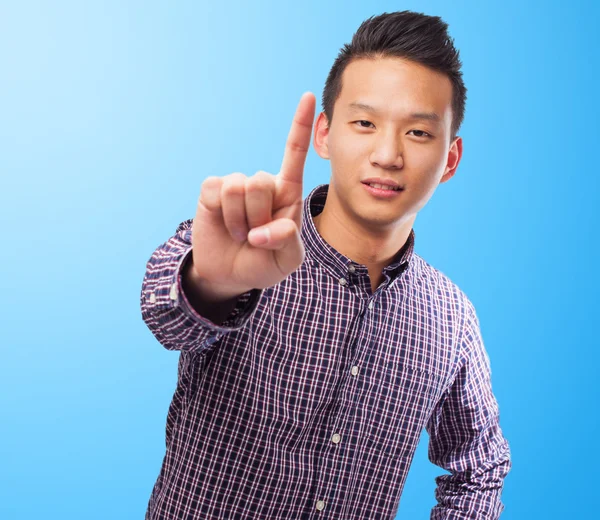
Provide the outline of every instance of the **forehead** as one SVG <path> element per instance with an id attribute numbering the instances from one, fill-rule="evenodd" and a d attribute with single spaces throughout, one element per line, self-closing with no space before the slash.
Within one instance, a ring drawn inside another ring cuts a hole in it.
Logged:
<path id="1" fill-rule="evenodd" d="M 452 83 L 446 75 L 414 62 L 399 58 L 358 59 L 348 64 L 342 75 L 342 88 L 336 103 L 336 111 L 340 108 L 346 112 L 352 111 L 351 106 L 360 103 L 371 105 L 381 111 L 387 116 L 394 118 L 401 118 L 409 112 L 434 112 L 440 115 L 442 121 L 450 121 L 452 112 Z"/>

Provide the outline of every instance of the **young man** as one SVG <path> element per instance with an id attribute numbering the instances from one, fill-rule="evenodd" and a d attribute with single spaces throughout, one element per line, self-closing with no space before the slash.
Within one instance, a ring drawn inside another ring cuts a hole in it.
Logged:
<path id="1" fill-rule="evenodd" d="M 181 223 L 173 237 L 155 251 L 148 263 L 141 294 L 142 317 L 164 348 L 180 351 L 177 387 L 167 417 L 165 458 L 148 504 L 147 520 L 216 519 L 393 519 L 422 429 L 430 434 L 429 459 L 451 473 L 438 477 L 432 519 L 497 519 L 502 511 L 501 490 L 511 464 L 509 446 L 499 426 L 499 409 L 491 388 L 490 367 L 473 304 L 454 283 L 415 253 L 414 220 L 437 186 L 453 177 L 462 155 L 462 140 L 456 135 L 463 118 L 466 94 L 458 56 L 442 19 L 406 11 L 366 19 L 332 66 L 323 95 L 323 111 L 316 120 L 313 144 L 318 154 L 331 162 L 331 184 L 318 186 L 302 201 L 303 170 L 312 132 L 316 99 L 308 92 L 302 96 L 290 131 L 280 173 L 210 177 L 203 182 L 195 218 Z"/>

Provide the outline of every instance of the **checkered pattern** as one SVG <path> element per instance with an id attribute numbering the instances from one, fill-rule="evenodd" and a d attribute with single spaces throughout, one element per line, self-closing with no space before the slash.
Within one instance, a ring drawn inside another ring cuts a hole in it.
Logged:
<path id="1" fill-rule="evenodd" d="M 319 185 L 305 199 L 301 234 L 307 251 L 303 265 L 277 285 L 243 294 L 226 320 L 219 326 L 195 313 L 181 289 L 181 268 L 191 254 L 191 219 L 180 224 L 173 237 L 156 249 L 148 262 L 141 293 L 142 316 L 149 329 L 166 349 L 180 352 L 177 385 L 166 419 L 166 452 L 148 504 L 146 520 L 239 519 L 333 519 L 338 520 L 393 519 L 397 512 L 405 480 L 423 429 L 430 435 L 429 459 L 449 472 L 435 479 L 437 504 L 431 511 L 431 520 L 497 519 L 504 508 L 500 498 L 504 479 L 511 466 L 509 446 L 500 429 L 498 404 L 492 392 L 490 366 L 473 304 L 453 282 L 414 253 L 414 230 L 394 261 L 383 270 L 385 279 L 373 294 L 366 267 L 339 253 L 321 238 L 311 218 L 323 209 L 329 185 Z"/>

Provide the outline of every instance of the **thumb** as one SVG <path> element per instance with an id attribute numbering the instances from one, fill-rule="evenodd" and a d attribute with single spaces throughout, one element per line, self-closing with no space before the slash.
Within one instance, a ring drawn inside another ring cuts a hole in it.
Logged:
<path id="1" fill-rule="evenodd" d="M 250 245 L 257 248 L 273 250 L 275 255 L 276 260 L 282 272 L 287 273 L 294 271 L 303 261 L 305 252 L 300 233 L 298 228 L 294 220 L 287 218 L 279 218 L 265 225 L 254 228 L 249 232 L 247 238 Z"/>

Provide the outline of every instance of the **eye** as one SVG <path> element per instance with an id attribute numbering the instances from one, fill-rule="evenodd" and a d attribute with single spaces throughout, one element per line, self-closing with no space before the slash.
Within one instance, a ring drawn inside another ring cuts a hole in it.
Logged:
<path id="1" fill-rule="evenodd" d="M 373 125 L 372 124 L 372 123 L 368 121 L 364 120 L 359 120 L 357 121 L 352 122 L 355 123 L 365 123 Z M 366 126 L 360 125 L 361 128 L 368 128 L 368 126 Z M 374 125 L 373 126 L 374 128 Z"/>
<path id="2" fill-rule="evenodd" d="M 433 137 L 432 135 L 424 131 L 415 129 L 408 132 L 414 132 L 418 133 L 414 136 L 419 137 L 425 137 L 429 138 Z"/>

